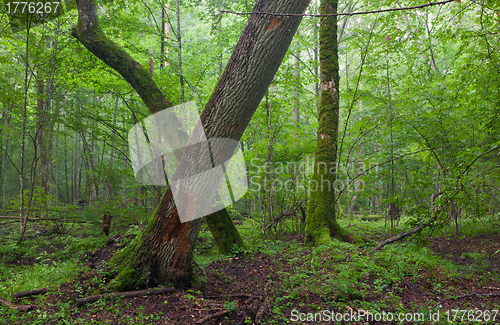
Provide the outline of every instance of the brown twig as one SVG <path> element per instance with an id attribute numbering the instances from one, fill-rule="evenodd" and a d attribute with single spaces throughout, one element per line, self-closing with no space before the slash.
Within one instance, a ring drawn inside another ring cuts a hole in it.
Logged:
<path id="1" fill-rule="evenodd" d="M 268 306 L 268 301 L 266 298 L 266 301 L 262 304 L 260 306 L 256 314 L 255 319 L 255 324 L 259 324 L 261 320 L 262 317 L 266 311 Z"/>
<path id="2" fill-rule="evenodd" d="M 205 299 L 215 299 L 222 298 L 239 297 L 248 297 L 255 298 L 255 296 L 250 294 L 246 294 L 242 293 L 243 294 L 233 294 L 229 296 L 227 295 L 222 295 L 212 296 L 202 297 Z"/>
<path id="3" fill-rule="evenodd" d="M 195 324 L 201 324 L 205 322 L 210 319 L 222 316 L 229 314 L 231 312 L 228 310 L 224 310 L 213 314 L 208 315 L 198 321 L 195 322 Z"/>
<path id="4" fill-rule="evenodd" d="M 324 17 L 347 16 L 362 15 L 369 14 L 387 12 L 406 10 L 420 9 L 431 6 L 440 5 L 446 4 L 458 0 L 445 0 L 445 1 L 429 3 L 421 5 L 415 6 L 395 8 L 376 10 L 356 12 L 351 12 L 331 14 L 320 14 L 322 15 L 314 14 L 283 14 L 264 12 L 257 11 L 253 12 L 237 12 L 224 10 L 220 10 L 220 12 L 225 13 L 240 15 L 262 14 L 274 16 L 281 16 L 290 17 L 294 16 L 307 17 Z"/>

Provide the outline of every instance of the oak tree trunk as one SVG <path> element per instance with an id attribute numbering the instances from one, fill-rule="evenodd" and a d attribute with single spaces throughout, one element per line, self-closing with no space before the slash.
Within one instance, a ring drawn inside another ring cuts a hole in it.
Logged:
<path id="1" fill-rule="evenodd" d="M 201 120 L 207 138 L 227 138 L 239 141 L 278 68 L 302 17 L 271 16 L 266 14 L 252 14 L 249 19 L 238 43 L 220 79 L 201 116 Z M 202 219 L 181 223 L 173 200 L 172 191 L 168 189 L 150 221 L 145 232 L 125 249 L 115 255 L 111 263 L 120 274 L 110 283 L 110 289 L 123 290 L 152 285 L 173 283 L 179 286 L 189 285 L 192 279 L 192 265 L 194 248 Z M 90 0 L 79 0 L 77 4 L 79 15 L 78 25 L 73 30 L 73 35 L 77 38 L 93 53 L 120 73 L 137 91 L 152 113 L 171 107 L 146 70 L 115 44 L 108 40 L 99 27 L 94 2 Z M 309 0 L 258 0 L 253 11 L 298 14 L 303 13 Z M 190 158 L 185 152 L 179 166 L 183 166 L 185 157 Z"/>
<path id="2" fill-rule="evenodd" d="M 129 54 L 107 38 L 101 29 L 97 17 L 95 3 L 91 0 L 80 0 L 77 5 L 79 15 L 78 24 L 72 31 L 72 35 L 78 39 L 85 47 L 105 63 L 123 76 L 137 92 L 152 114 L 162 111 L 174 105 L 172 102 L 168 101 L 151 77 L 150 72 L 133 59 Z M 230 252 L 234 245 L 243 247 L 241 238 L 231 219 L 226 211 L 220 211 L 205 217 L 210 229 L 220 229 L 224 228 L 231 233 L 216 232 L 216 234 L 212 233 L 216 243 L 220 252 L 225 254 Z M 224 236 L 221 238 L 216 238 L 216 236 Z M 183 138 L 180 134 L 178 138 Z M 187 138 L 182 140 L 187 142 Z M 79 188 L 77 185 L 77 194 Z"/>

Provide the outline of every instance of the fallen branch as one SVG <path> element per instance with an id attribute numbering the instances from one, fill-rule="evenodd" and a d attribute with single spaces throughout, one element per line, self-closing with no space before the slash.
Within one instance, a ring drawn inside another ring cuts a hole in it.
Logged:
<path id="1" fill-rule="evenodd" d="M 77 302 L 78 305 L 83 305 L 88 303 L 92 303 L 96 301 L 104 298 L 108 298 L 125 297 L 125 298 L 141 296 L 146 295 L 153 295 L 166 293 L 170 293 L 175 291 L 175 287 L 168 287 L 164 288 L 157 289 L 141 290 L 125 292 L 109 293 L 106 294 L 96 295 L 78 299 Z"/>
<path id="2" fill-rule="evenodd" d="M 41 289 L 37 289 L 14 293 L 14 298 L 19 299 L 19 298 L 29 296 L 41 294 L 45 294 L 48 290 L 47 288 L 39 288 Z"/>
<path id="3" fill-rule="evenodd" d="M 15 223 L 19 222 L 16 220 L 11 221 L 1 222 L 0 225 L 2 225 L 11 223 Z M 18 216 L 17 218 L 19 218 Z"/>
<path id="4" fill-rule="evenodd" d="M 473 296 L 480 297 L 498 296 L 500 296 L 500 293 L 489 293 L 485 294 L 475 293 L 470 293 L 472 294 L 468 294 L 457 297 L 454 299 L 461 299 Z"/>
<path id="5" fill-rule="evenodd" d="M 373 253 L 379 250 L 386 245 L 395 242 L 419 232 L 425 228 L 429 226 L 436 220 L 441 209 L 432 212 L 434 215 L 426 222 L 414 228 L 407 232 L 403 232 L 397 235 L 387 239 L 379 243 L 371 252 Z M 458 190 L 446 200 L 444 203 L 445 205 L 453 199 L 458 193 Z M 439 225 L 444 223 L 448 221 L 446 220 L 439 223 Z"/>
<path id="6" fill-rule="evenodd" d="M 426 223 L 419 226 L 418 226 L 407 232 L 403 232 L 397 235 L 387 239 L 379 243 L 372 251 L 372 253 L 379 250 L 386 245 L 400 240 L 404 238 L 412 235 L 420 231 L 426 227 L 427 227 L 429 223 Z"/>
<path id="7" fill-rule="evenodd" d="M 40 218 L 28 217 L 28 220 L 33 221 L 54 221 L 70 223 L 92 223 L 88 221 L 71 220 L 67 220 L 55 218 Z M 19 219 L 19 216 L 0 216 L 0 219 Z"/>
<path id="8" fill-rule="evenodd" d="M 211 296 L 203 297 L 203 299 L 215 299 L 222 298 L 239 297 L 248 297 L 253 298 L 258 297 L 250 294 L 240 293 L 242 294 L 221 295 Z"/>
<path id="9" fill-rule="evenodd" d="M 261 320 L 261 319 L 265 312 L 267 308 L 267 298 L 266 300 L 259 308 L 256 314 L 255 319 L 255 324 L 259 324 Z"/>
<path id="10" fill-rule="evenodd" d="M 16 310 L 21 310 L 26 312 L 30 310 L 35 306 L 31 305 L 22 305 L 13 304 L 6 300 L 7 299 L 0 298 L 0 303 L 6 306 L 11 309 Z"/>
<path id="11" fill-rule="evenodd" d="M 205 322 L 210 319 L 222 316 L 229 314 L 231 312 L 228 310 L 225 310 L 212 314 L 206 316 L 200 320 L 195 322 L 195 324 L 201 324 Z"/>

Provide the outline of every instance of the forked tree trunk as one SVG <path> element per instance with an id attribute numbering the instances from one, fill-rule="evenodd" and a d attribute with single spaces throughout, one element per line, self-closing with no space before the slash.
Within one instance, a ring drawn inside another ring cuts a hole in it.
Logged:
<path id="1" fill-rule="evenodd" d="M 319 56 L 320 62 L 320 101 L 316 151 L 313 175 L 310 186 L 310 196 L 306 224 L 306 233 L 305 242 L 315 245 L 326 244 L 331 241 L 331 237 L 336 237 L 343 240 L 351 240 L 351 236 L 336 222 L 335 209 L 335 189 L 336 171 L 335 167 L 337 147 L 339 112 L 339 72 L 337 38 L 337 21 L 336 17 L 324 17 L 320 18 L 319 36 L 320 40 Z M 337 14 L 338 0 L 320 0 L 320 14 Z"/>
<path id="2" fill-rule="evenodd" d="M 236 140 L 240 139 L 277 70 L 300 22 L 302 17 L 271 16 L 266 14 L 251 14 L 240 39 L 218 83 L 201 116 L 201 120 L 207 138 L 228 138 Z M 179 286 L 189 285 L 192 279 L 193 252 L 202 219 L 181 223 L 173 199 L 172 192 L 168 189 L 150 221 L 145 232 L 126 248 L 115 256 L 111 263 L 120 274 L 110 283 L 110 289 L 121 290 L 153 285 L 173 283 Z M 152 79 L 148 76 L 148 72 L 115 44 L 108 40 L 99 27 L 94 2 L 90 0 L 79 0 L 77 4 L 79 15 L 78 25 L 73 30 L 73 35 L 77 38 L 94 54 L 125 77 L 137 91 L 150 110 L 154 113 L 172 106 L 165 98 Z M 309 0 L 258 0 L 253 11 L 266 12 L 300 14 L 306 9 Z M 190 156 L 184 153 L 183 159 Z M 178 166 L 183 166 L 181 161 Z"/>
<path id="3" fill-rule="evenodd" d="M 78 24 L 72 31 L 72 35 L 78 39 L 84 46 L 106 64 L 121 74 L 137 92 L 152 114 L 162 111 L 174 105 L 172 102 L 168 101 L 150 76 L 150 72 L 133 59 L 130 55 L 106 37 L 100 28 L 96 13 L 96 7 L 93 0 L 80 0 L 78 4 L 79 17 Z M 210 215 L 205 218 L 210 229 L 225 229 L 231 233 L 221 232 L 212 233 L 216 243 L 220 252 L 224 254 L 230 253 L 235 244 L 243 249 L 243 242 L 227 211 L 220 211 Z M 187 134 L 182 135 L 178 134 L 179 138 L 187 137 Z M 187 142 L 187 138 L 181 140 Z"/>

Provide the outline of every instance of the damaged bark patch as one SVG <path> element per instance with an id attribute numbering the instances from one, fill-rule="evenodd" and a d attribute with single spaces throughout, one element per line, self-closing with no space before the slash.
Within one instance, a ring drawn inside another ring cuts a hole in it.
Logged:
<path id="1" fill-rule="evenodd" d="M 328 91 L 330 95 L 331 95 L 335 102 L 338 102 L 339 97 L 335 82 L 333 79 L 330 81 L 321 83 L 321 90 L 324 91 Z"/>
<path id="2" fill-rule="evenodd" d="M 278 26 L 281 22 L 281 20 L 280 19 L 276 17 L 273 17 L 268 20 L 269 24 L 268 28 L 266 29 L 269 31 L 273 29 Z M 281 28 L 282 29 L 284 25 L 282 23 Z"/>

